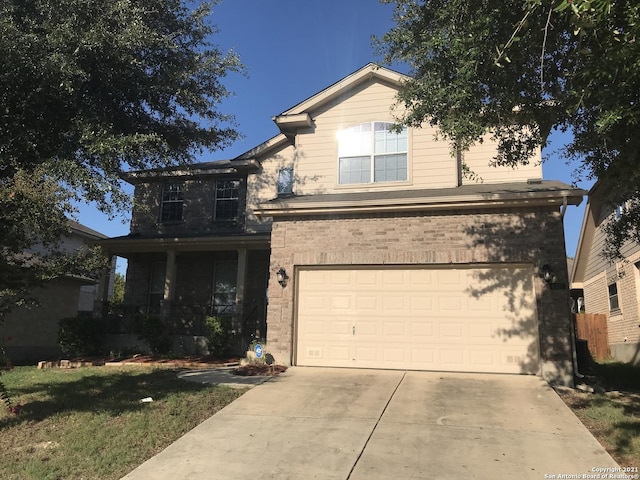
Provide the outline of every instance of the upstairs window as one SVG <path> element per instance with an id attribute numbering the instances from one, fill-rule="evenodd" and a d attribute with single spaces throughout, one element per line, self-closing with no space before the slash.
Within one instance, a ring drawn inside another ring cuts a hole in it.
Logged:
<path id="1" fill-rule="evenodd" d="M 239 215 L 239 204 L 240 180 L 235 180 L 228 179 L 224 180 L 216 180 L 214 211 L 214 221 L 218 222 L 233 221 L 238 219 Z"/>
<path id="2" fill-rule="evenodd" d="M 177 183 L 169 183 L 164 185 L 162 197 L 161 216 L 161 222 L 175 222 L 182 221 L 183 215 L 183 196 L 182 185 Z"/>
<path id="3" fill-rule="evenodd" d="M 388 122 L 369 122 L 346 129 L 338 133 L 339 175 L 339 184 L 377 183 L 382 182 L 404 181 L 408 179 L 407 155 L 408 145 L 408 135 L 406 127 L 399 132 L 391 131 L 393 124 Z"/>
<path id="4" fill-rule="evenodd" d="M 293 172 L 293 168 L 289 167 L 280 170 L 278 174 L 277 191 L 278 196 L 289 196 L 293 194 L 293 183 L 294 179 Z"/>
<path id="5" fill-rule="evenodd" d="M 619 303 L 618 296 L 617 283 L 613 283 L 608 286 L 608 291 L 610 310 L 611 311 L 619 309 Z"/>

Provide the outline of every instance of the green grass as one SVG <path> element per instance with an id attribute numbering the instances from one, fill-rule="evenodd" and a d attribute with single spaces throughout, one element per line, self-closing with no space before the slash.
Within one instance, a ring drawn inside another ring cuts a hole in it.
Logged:
<path id="1" fill-rule="evenodd" d="M 640 367 L 612 362 L 610 363 L 596 363 L 591 367 L 591 372 L 598 377 L 598 383 L 602 384 L 609 392 L 602 394 L 595 394 L 574 392 L 562 394 L 562 398 L 583 423 L 621 466 L 631 466 L 640 467 Z"/>
<path id="2" fill-rule="evenodd" d="M 177 379 L 174 371 L 157 369 L 139 368 L 92 367 L 66 370 L 59 369 L 41 370 L 31 367 L 20 367 L 2 374 L 1 378 L 7 387 L 14 403 L 23 405 L 21 414 L 17 416 L 2 410 L 0 414 L 0 479 L 118 479 L 163 449 L 182 435 L 240 396 L 244 391 L 221 386 L 202 385 Z M 140 398 L 153 397 L 153 403 L 141 403 Z"/>

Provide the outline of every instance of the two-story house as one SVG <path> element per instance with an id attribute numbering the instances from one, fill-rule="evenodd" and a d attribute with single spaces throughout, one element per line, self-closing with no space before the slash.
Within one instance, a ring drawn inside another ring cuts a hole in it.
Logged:
<path id="1" fill-rule="evenodd" d="M 622 257 L 616 261 L 610 261 L 602 255 L 606 237 L 604 228 L 608 222 L 617 222 L 624 205 L 612 206 L 607 200 L 608 186 L 598 181 L 589 192 L 576 255 L 571 276 L 572 286 L 583 290 L 585 313 L 607 314 L 608 339 L 612 357 L 617 360 L 636 364 L 640 363 L 640 243 L 627 241 L 621 250 Z"/>
<path id="2" fill-rule="evenodd" d="M 129 257 L 126 298 L 150 310 L 163 308 L 175 316 L 175 305 L 200 304 L 219 309 L 234 304 L 239 330 L 253 324 L 262 335 L 264 320 L 248 321 L 246 313 L 254 300 L 260 312 L 266 303 L 267 348 L 279 363 L 299 365 L 541 374 L 550 381 L 572 382 L 572 341 L 562 216 L 567 206 L 580 204 L 584 192 L 556 181 L 543 181 L 539 155 L 520 169 L 490 166 L 496 145 L 490 138 L 466 152 L 453 155 L 447 142 L 436 139 L 433 127 L 393 129 L 395 96 L 405 76 L 396 72 L 370 64 L 273 118 L 281 133 L 235 159 L 172 169 L 132 173 L 127 179 L 136 185 L 137 207 L 133 215 L 131 235 L 105 242 L 112 253 Z M 467 179 L 463 170 L 471 169 L 482 181 Z"/>

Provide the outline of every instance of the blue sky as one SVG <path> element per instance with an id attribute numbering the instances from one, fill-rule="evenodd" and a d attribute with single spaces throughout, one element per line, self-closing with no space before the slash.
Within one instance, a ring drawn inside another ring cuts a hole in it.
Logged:
<path id="1" fill-rule="evenodd" d="M 271 118 L 351 73 L 369 62 L 382 61 L 374 53 L 371 43 L 371 35 L 381 36 L 392 27 L 392 5 L 381 4 L 376 0 L 223 0 L 214 10 L 211 20 L 220 31 L 211 39 L 224 50 L 234 49 L 249 72 L 247 76 L 233 75 L 226 79 L 225 84 L 235 95 L 221 104 L 221 110 L 236 117 L 237 127 L 244 137 L 225 150 L 212 152 L 202 156 L 202 161 L 233 158 L 279 133 Z M 81 223 L 108 236 L 126 235 L 129 231 L 128 214 L 110 221 L 90 206 L 81 206 L 78 218 Z M 568 207 L 565 219 L 565 232 L 568 255 L 573 256 L 575 252 L 586 199 L 580 207 Z M 552 156 L 543 166 L 544 178 L 572 183 L 571 168 Z M 565 136 L 559 134 L 552 136 L 550 147 L 542 153 L 549 154 L 563 144 Z M 580 187 L 588 189 L 591 183 L 579 183 Z"/>

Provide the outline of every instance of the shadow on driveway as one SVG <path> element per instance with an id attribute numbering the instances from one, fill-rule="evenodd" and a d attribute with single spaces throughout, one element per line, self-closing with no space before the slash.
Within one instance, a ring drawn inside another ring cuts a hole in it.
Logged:
<path id="1" fill-rule="evenodd" d="M 295 367 L 251 390 L 125 477 L 125 479 L 294 479 L 450 479 L 473 478 L 509 479 L 541 479 L 548 475 L 581 475 L 594 469 L 618 466 L 551 388 L 537 376 L 465 374 Z"/>

